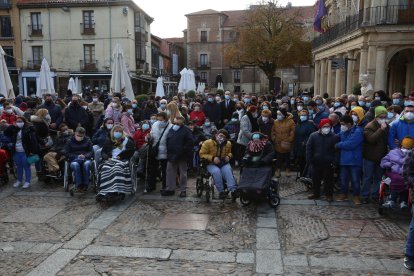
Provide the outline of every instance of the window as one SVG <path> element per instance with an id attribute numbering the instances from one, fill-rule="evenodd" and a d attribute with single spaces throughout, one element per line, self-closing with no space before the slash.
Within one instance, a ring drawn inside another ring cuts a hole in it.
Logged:
<path id="1" fill-rule="evenodd" d="M 200 74 L 200 78 L 202 82 L 207 83 L 207 72 L 201 72 Z"/>
<path id="2" fill-rule="evenodd" d="M 0 36 L 5 38 L 6 37 L 13 37 L 11 23 L 10 16 L 0 16 Z"/>
<path id="3" fill-rule="evenodd" d="M 31 35 L 42 35 L 42 30 L 41 17 L 41 13 L 31 13 Z"/>
<path id="4" fill-rule="evenodd" d="M 95 46 L 93 45 L 87 44 L 85 45 L 84 46 L 84 55 L 85 65 L 90 64 L 94 64 L 95 62 Z"/>
<path id="5" fill-rule="evenodd" d="M 234 71 L 234 82 L 236 83 L 240 83 L 241 76 L 241 72 L 239 71 Z"/>
<path id="6" fill-rule="evenodd" d="M 95 28 L 94 15 L 94 11 L 83 11 L 83 34 L 95 34 Z"/>
<path id="7" fill-rule="evenodd" d="M 234 86 L 234 92 L 236 93 L 240 93 L 241 91 L 241 90 L 240 86 Z"/>
<path id="8" fill-rule="evenodd" d="M 35 66 L 40 66 L 43 58 L 43 47 L 41 46 L 32 46 L 32 50 L 33 64 Z"/>
<path id="9" fill-rule="evenodd" d="M 200 42 L 207 42 L 207 31 L 201 31 L 200 36 Z"/>
<path id="10" fill-rule="evenodd" d="M 203 66 L 207 66 L 208 62 L 208 55 L 206 54 L 200 54 L 200 65 Z"/>
<path id="11" fill-rule="evenodd" d="M 3 46 L 3 49 L 6 55 L 5 54 L 5 59 L 7 67 L 16 67 L 14 58 L 12 57 L 14 56 L 13 47 L 11 46 Z"/>

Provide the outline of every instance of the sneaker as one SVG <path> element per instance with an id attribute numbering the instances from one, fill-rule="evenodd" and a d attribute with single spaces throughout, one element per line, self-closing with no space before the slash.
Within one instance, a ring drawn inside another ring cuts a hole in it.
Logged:
<path id="1" fill-rule="evenodd" d="M 314 199 L 318 199 L 321 197 L 318 195 L 313 194 L 309 196 L 308 195 L 308 199 L 312 199 L 310 200 Z"/>
<path id="2" fill-rule="evenodd" d="M 345 194 L 338 194 L 336 197 L 336 201 L 340 202 L 348 200 L 348 196 Z"/>
<path id="3" fill-rule="evenodd" d="M 30 183 L 29 182 L 25 182 L 23 186 L 21 187 L 24 189 L 26 189 L 30 187 Z"/>
<path id="4" fill-rule="evenodd" d="M 13 185 L 14 188 L 16 188 L 20 187 L 21 183 L 18 181 L 16 181 Z"/>
<path id="5" fill-rule="evenodd" d="M 400 209 L 404 209 L 408 208 L 408 206 L 406 202 L 404 201 L 403 200 L 400 204 Z"/>
<path id="6" fill-rule="evenodd" d="M 381 206 L 384 208 L 390 209 L 395 207 L 395 205 L 394 201 L 390 200 L 386 202 Z"/>
<path id="7" fill-rule="evenodd" d="M 362 198 L 362 204 L 368 204 L 369 202 L 369 198 L 364 198 L 366 197 Z"/>
<path id="8" fill-rule="evenodd" d="M 413 257 L 405 256 L 404 261 L 404 267 L 409 270 L 414 270 L 414 259 Z"/>
<path id="9" fill-rule="evenodd" d="M 361 200 L 359 196 L 353 196 L 353 203 L 356 205 L 361 205 L 362 204 Z"/>

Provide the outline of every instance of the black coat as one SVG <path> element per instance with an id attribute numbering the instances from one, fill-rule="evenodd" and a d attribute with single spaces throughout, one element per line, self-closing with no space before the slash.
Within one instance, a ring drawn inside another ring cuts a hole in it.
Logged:
<path id="1" fill-rule="evenodd" d="M 204 105 L 203 111 L 207 119 L 208 117 L 212 123 L 213 121 L 215 125 L 218 127 L 221 119 L 221 109 L 220 105 L 215 102 L 212 103 L 208 102 Z"/>
<path id="2" fill-rule="evenodd" d="M 135 145 L 134 141 L 131 138 L 127 137 L 124 139 L 128 139 L 128 140 L 125 146 L 125 150 L 123 151 L 118 155 L 119 159 L 125 161 L 131 159 L 135 151 Z M 112 151 L 114 148 L 114 144 L 112 140 L 111 139 L 107 139 L 103 147 L 102 152 L 102 159 L 106 160 L 112 157 Z"/>
<path id="3" fill-rule="evenodd" d="M 63 116 L 62 111 L 60 106 L 55 104 L 52 102 L 53 103 L 49 105 L 47 104 L 46 103 L 38 107 L 40 108 L 44 108 L 48 110 L 49 114 L 51 117 L 51 123 L 55 123 L 57 125 L 57 129 L 59 126 L 63 121 Z"/>
<path id="4" fill-rule="evenodd" d="M 185 126 L 181 126 L 179 130 L 176 131 L 172 129 L 168 132 L 167 137 L 167 160 L 173 162 L 181 161 L 189 159 L 192 155 L 193 141 L 192 133 L 189 128 Z"/>
<path id="5" fill-rule="evenodd" d="M 30 124 L 26 124 L 21 130 L 22 130 L 22 144 L 25 151 L 26 155 L 37 154 L 40 152 L 39 144 L 34 126 Z M 17 135 L 20 130 L 17 126 L 11 125 L 4 131 L 5 135 L 10 138 L 13 145 L 12 149 L 13 153 L 15 152 L 15 148 L 17 137 Z"/>
<path id="6" fill-rule="evenodd" d="M 335 148 L 335 144 L 339 142 L 339 137 L 331 132 L 330 134 L 326 135 L 321 134 L 319 131 L 317 131 L 311 134 L 306 145 L 306 158 L 307 162 L 315 166 L 328 165 L 335 163 L 337 157 Z"/>
<path id="7" fill-rule="evenodd" d="M 306 155 L 306 144 L 310 135 L 318 129 L 312 121 L 307 121 L 303 122 L 299 121 L 295 128 L 295 132 L 294 149 L 295 157 L 302 157 Z"/>
<path id="8" fill-rule="evenodd" d="M 71 105 L 65 110 L 65 120 L 69 128 L 75 130 L 79 123 L 81 126 L 85 128 L 89 126 L 89 117 L 85 109 L 83 109 L 80 105 L 74 106 L 73 104 L 69 104 Z"/>
<path id="9" fill-rule="evenodd" d="M 93 146 L 91 140 L 87 137 L 85 136 L 83 140 L 79 142 L 76 140 L 74 136 L 72 136 L 72 137 L 66 145 L 64 151 L 64 155 L 68 158 L 70 162 L 76 159 L 79 155 L 83 154 L 84 155 L 86 159 L 91 159 L 93 155 Z"/>
<path id="10" fill-rule="evenodd" d="M 225 101 L 220 102 L 221 116 L 221 120 L 224 124 L 224 120 L 230 120 L 232 116 L 236 109 L 235 108 L 235 103 L 233 100 L 229 100 L 229 103 L 227 108 L 226 109 L 226 104 L 227 100 L 223 100 Z"/>
<path id="11" fill-rule="evenodd" d="M 106 126 L 102 126 L 104 127 L 99 128 L 92 138 L 92 142 L 94 145 L 98 145 L 99 147 L 103 147 L 106 141 L 109 140 L 110 140 L 110 130 L 107 129 Z"/>

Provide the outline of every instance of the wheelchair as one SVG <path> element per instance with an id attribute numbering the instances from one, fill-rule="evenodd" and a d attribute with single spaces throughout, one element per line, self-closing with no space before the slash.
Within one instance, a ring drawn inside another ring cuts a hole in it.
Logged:
<path id="1" fill-rule="evenodd" d="M 59 170 L 56 173 L 52 172 L 49 171 L 47 162 L 43 160 L 42 164 L 43 182 L 47 184 L 54 182 L 62 183 L 64 181 L 65 167 L 65 160 L 58 162 L 59 166 Z"/>
<path id="2" fill-rule="evenodd" d="M 75 195 L 76 189 L 77 188 L 75 183 L 73 183 L 75 179 L 74 173 L 71 169 L 70 166 L 70 162 L 67 160 L 65 160 L 64 163 L 63 181 L 64 189 L 66 192 L 70 192 L 71 197 Z M 95 163 L 94 159 L 89 159 L 91 160 L 90 171 L 90 176 L 89 183 L 91 187 L 92 185 L 94 193 L 96 190 L 96 176 Z M 72 185 L 70 183 L 72 182 Z"/>

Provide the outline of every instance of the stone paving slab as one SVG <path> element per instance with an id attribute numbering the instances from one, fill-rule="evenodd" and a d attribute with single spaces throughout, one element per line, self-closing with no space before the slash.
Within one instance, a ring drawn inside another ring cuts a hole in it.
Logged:
<path id="1" fill-rule="evenodd" d="M 303 255 L 284 255 L 283 258 L 283 262 L 285 266 L 299 266 L 306 267 L 309 265 L 308 262 L 307 256 Z"/>
<path id="2" fill-rule="evenodd" d="M 54 253 L 48 257 L 48 258 L 35 268 L 27 275 L 29 276 L 43 276 L 54 275 L 68 264 L 79 252 L 78 250 L 60 249 Z"/>
<path id="3" fill-rule="evenodd" d="M 173 251 L 171 256 L 170 259 L 185 260 L 201 261 L 216 262 L 235 262 L 236 260 L 236 253 L 232 252 L 217 252 L 198 250 L 189 250 L 179 249 Z"/>
<path id="4" fill-rule="evenodd" d="M 82 251 L 82 255 L 100 256 L 117 257 L 122 257 L 137 258 L 168 259 L 171 254 L 171 249 L 151 248 L 124 247 L 110 246 L 103 246 L 89 245 L 86 249 Z"/>
<path id="5" fill-rule="evenodd" d="M 63 246 L 64 248 L 71 249 L 82 249 L 86 247 L 89 244 L 100 234 L 100 230 L 96 229 L 85 229 L 79 232 L 79 233 Z"/>
<path id="6" fill-rule="evenodd" d="M 403 266 L 404 260 L 403 258 L 400 259 L 382 259 L 380 260 L 381 262 L 384 266 L 386 271 L 401 273 L 406 273 L 409 271 Z"/>
<path id="7" fill-rule="evenodd" d="M 36 243 L 30 242 L 17 241 L 15 242 L 0 242 L 0 251 L 3 252 L 11 252 L 20 253 L 25 252 L 32 248 L 36 245 Z"/>
<path id="8" fill-rule="evenodd" d="M 258 215 L 256 226 L 262 228 L 277 228 L 277 224 L 275 214 L 273 214 L 273 217 L 263 217 Z"/>
<path id="9" fill-rule="evenodd" d="M 253 264 L 255 261 L 255 254 L 252 252 L 238 252 L 236 256 L 236 261 L 237 263 L 248 264 Z"/>
<path id="10" fill-rule="evenodd" d="M 121 216 L 121 212 L 107 211 L 105 212 L 104 212 L 98 217 L 90 223 L 87 227 L 87 228 L 91 229 L 95 229 L 102 230 L 106 228 L 113 222 L 117 219 L 120 214 Z"/>
<path id="11" fill-rule="evenodd" d="M 316 267 L 322 267 L 340 269 L 363 270 L 385 270 L 385 268 L 379 259 L 359 257 L 352 257 L 344 256 L 336 257 L 338 256 L 318 257 L 310 256 L 309 259 L 310 265 Z"/>
<path id="12" fill-rule="evenodd" d="M 48 252 L 55 244 L 51 243 L 36 243 L 33 247 L 28 250 L 27 252 L 31 253 L 35 253 L 40 254 Z"/>
<path id="13" fill-rule="evenodd" d="M 283 199 L 282 197 L 280 204 L 281 205 L 316 205 L 315 201 L 313 200 L 303 200 L 287 199 Z"/>
<path id="14" fill-rule="evenodd" d="M 257 250 L 256 253 L 256 273 L 277 274 L 283 274 L 283 265 L 281 251 L 279 250 Z"/>
<path id="15" fill-rule="evenodd" d="M 43 223 L 45 222 L 63 210 L 63 208 L 35 208 L 31 207 L 29 208 L 22 208 L 16 212 L 6 217 L 1 220 L 3 222 L 18 222 L 39 223 Z"/>
<path id="16" fill-rule="evenodd" d="M 279 240 L 278 233 L 276 229 L 266 228 L 257 228 L 256 231 L 256 248 L 259 249 L 280 249 L 280 245 Z"/>

